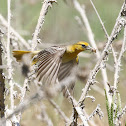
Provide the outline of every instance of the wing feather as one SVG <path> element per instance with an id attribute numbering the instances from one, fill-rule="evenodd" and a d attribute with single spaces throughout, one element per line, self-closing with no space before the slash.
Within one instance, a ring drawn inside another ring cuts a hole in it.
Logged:
<path id="1" fill-rule="evenodd" d="M 38 69 L 37 67 L 37 75 L 38 81 L 42 81 L 43 84 L 52 84 L 56 83 L 56 81 L 58 78 L 58 73 L 62 60 L 62 55 L 64 54 L 65 50 L 65 48 L 60 47 L 56 46 L 55 47 L 51 47 L 40 52 L 37 57 L 38 61 L 37 62 Z"/>
<path id="2" fill-rule="evenodd" d="M 47 78 L 46 83 L 48 83 L 51 82 L 51 84 L 57 83 L 55 82 L 57 77 L 57 74 L 59 70 L 59 67 L 60 67 L 60 63 L 58 64 L 58 63 L 53 63 L 53 65 L 52 68 L 50 69 L 50 71 L 48 71 L 47 76 L 49 77 Z M 59 61 L 56 61 L 59 62 Z M 58 59 L 57 59 L 58 60 Z"/>
<path id="3" fill-rule="evenodd" d="M 54 70 L 58 68 L 56 66 L 57 62 L 55 59 L 55 62 L 51 62 L 49 68 L 47 68 L 48 70 L 43 77 L 44 77 L 45 80 L 44 81 L 45 84 L 50 78 L 51 80 L 51 77 L 52 71 L 56 71 Z"/>
<path id="4" fill-rule="evenodd" d="M 37 76 L 37 78 L 39 74 L 43 71 L 44 73 L 44 69 L 48 67 L 48 64 L 50 67 L 51 59 L 46 59 L 48 60 L 44 60 L 46 61 L 40 64 L 42 65 L 38 65 L 38 69 Z"/>
<path id="5" fill-rule="evenodd" d="M 76 58 L 66 63 L 62 63 L 60 67 L 59 73 L 58 74 L 58 78 L 59 82 L 62 81 L 68 77 L 74 73 L 72 72 L 76 73 L 75 69 L 73 68 L 77 68 L 76 67 L 78 63 L 76 62 Z M 66 87 L 69 89 L 69 90 L 72 95 L 73 93 L 73 89 L 75 84 L 75 80 L 73 80 L 73 82 L 69 84 L 70 85 Z M 68 94 L 66 92 L 66 88 L 64 87 L 62 91 L 63 91 L 63 95 L 66 97 L 68 97 Z"/>
<path id="6" fill-rule="evenodd" d="M 39 70 L 37 77 L 39 76 L 39 81 L 41 81 L 41 79 L 44 79 L 44 77 L 49 70 L 50 70 L 53 63 L 53 61 L 50 62 L 50 59 L 47 65 L 46 63 L 43 68 L 43 65 L 40 71 Z M 47 78 L 45 78 L 45 79 L 46 79 Z"/>

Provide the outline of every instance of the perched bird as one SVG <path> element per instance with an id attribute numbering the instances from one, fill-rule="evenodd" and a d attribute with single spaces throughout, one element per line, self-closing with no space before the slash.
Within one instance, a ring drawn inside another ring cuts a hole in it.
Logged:
<path id="1" fill-rule="evenodd" d="M 78 54 L 83 51 L 87 50 L 91 50 L 92 52 L 96 52 L 96 50 L 90 47 L 88 43 L 86 42 L 80 41 L 72 45 L 64 46 L 52 46 L 41 51 L 23 51 L 19 50 L 17 51 L 13 51 L 13 55 L 16 59 L 17 61 L 21 61 L 22 58 L 24 54 L 30 54 L 32 58 L 32 65 L 37 64 L 36 76 L 38 79 L 38 81 L 40 81 L 45 85 L 52 85 L 57 83 L 61 81 L 65 78 L 69 76 L 71 74 L 72 70 L 78 63 Z M 74 84 L 71 84 L 68 88 L 72 90 L 74 86 Z"/>

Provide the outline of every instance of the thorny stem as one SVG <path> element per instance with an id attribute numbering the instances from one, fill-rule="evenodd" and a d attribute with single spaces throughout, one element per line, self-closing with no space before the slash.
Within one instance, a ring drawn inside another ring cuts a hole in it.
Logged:
<path id="1" fill-rule="evenodd" d="M 5 111 L 4 113 L 5 109 L 5 105 L 4 101 L 5 99 L 4 95 L 5 89 L 5 81 L 4 83 L 5 80 L 3 76 L 3 69 L 0 69 L 0 102 L 1 100 L 0 105 L 0 118 L 4 117 Z M 0 29 L 0 64 L 1 66 L 3 62 L 2 61 L 2 52 L 3 54 L 2 47 L 2 34 L 3 34 Z"/>
<path id="2" fill-rule="evenodd" d="M 108 34 L 103 22 L 98 12 L 97 11 L 97 10 L 92 0 L 90 0 L 91 3 L 96 13 L 101 24 L 104 32 L 107 38 L 107 40 L 108 40 L 110 36 Z M 112 45 L 111 43 L 111 47 L 114 59 L 114 61 L 115 63 L 117 59 L 116 58 L 116 54 Z M 109 107 L 111 105 L 112 99 L 110 102 L 111 97 L 108 95 L 108 91 L 106 89 L 107 92 L 106 93 L 109 100 Z"/>
<path id="3" fill-rule="evenodd" d="M 21 43 L 22 45 L 28 49 L 30 49 L 30 47 L 26 40 L 19 35 L 20 34 L 16 32 L 18 31 L 14 30 L 10 25 L 10 30 L 14 37 L 15 35 L 16 39 L 18 39 Z M 1 23 L 5 26 L 3 27 L 8 27 L 8 23 L 0 13 L 0 19 Z"/>
<path id="4" fill-rule="evenodd" d="M 6 121 L 7 120 L 9 119 L 14 115 L 20 112 L 21 112 L 26 109 L 31 105 L 36 103 L 43 99 L 45 96 L 43 92 L 41 91 L 43 90 L 36 92 L 35 94 L 28 99 L 23 102 L 22 104 L 18 105 L 18 107 L 16 107 L 16 109 L 12 111 L 12 113 L 7 116 L 7 117 L 2 119 L 1 121 L 0 119 L 0 125 L 4 124 Z"/>
<path id="5" fill-rule="evenodd" d="M 37 42 L 38 36 L 43 25 L 45 20 L 45 15 L 47 14 L 48 10 L 48 9 L 51 5 L 53 2 L 57 2 L 54 0 L 44 0 L 40 13 L 40 14 L 37 25 L 36 26 L 32 41 L 32 45 L 31 49 L 32 51 L 36 48 L 37 44 Z M 22 94 L 21 101 L 20 99 L 20 104 L 23 104 L 21 103 L 25 100 L 24 99 L 26 92 L 27 89 L 26 89 L 28 85 L 27 85 L 29 80 L 28 79 L 27 77 L 24 82 L 24 85 L 21 92 Z M 21 111 L 18 115 L 20 121 L 21 115 Z"/>
<path id="6" fill-rule="evenodd" d="M 8 0 L 8 30 L 7 45 L 7 51 L 6 49 L 7 53 L 7 59 L 8 73 L 8 82 L 10 86 L 10 96 L 11 106 L 11 110 L 15 109 L 14 108 L 14 102 L 13 91 L 14 85 L 12 81 L 13 77 L 12 76 L 12 63 L 11 65 L 12 60 L 10 56 L 10 27 L 11 15 L 11 11 L 10 7 L 11 3 L 11 0 Z"/>
<path id="7" fill-rule="evenodd" d="M 100 53 L 97 47 L 96 43 L 94 39 L 94 36 L 90 26 L 89 22 L 85 13 L 85 10 L 82 8 L 77 0 L 73 0 L 74 5 L 76 9 L 80 14 L 87 30 L 88 32 L 87 31 L 88 35 L 88 38 L 92 46 L 97 50 L 96 55 L 97 59 L 101 58 L 100 57 Z M 111 103 L 111 99 L 108 94 L 108 89 L 109 91 L 107 84 L 108 80 L 107 73 L 105 68 L 101 68 L 102 75 L 105 89 L 107 90 L 107 95 L 109 98 L 110 103 Z M 99 66 L 99 67 L 97 71 L 98 73 L 98 70 L 100 70 L 101 65 L 105 62 L 102 62 Z M 95 10 L 97 13 L 98 17 L 100 17 L 98 14 L 98 12 L 96 10 L 95 8 Z M 105 29 L 106 34 L 108 35 L 106 30 L 104 26 L 103 29 Z M 100 18 L 100 22 L 102 22 L 101 18 Z"/>
<path id="8" fill-rule="evenodd" d="M 36 26 L 32 41 L 32 46 L 31 50 L 33 51 L 36 47 L 37 46 L 37 42 L 38 36 L 43 25 L 45 20 L 45 17 L 48 11 L 48 8 L 51 7 L 53 2 L 56 2 L 56 0 L 44 0 L 40 13 L 40 14 L 37 25 Z"/>
<path id="9" fill-rule="evenodd" d="M 108 54 L 108 50 L 114 39 L 115 39 L 122 28 L 122 24 L 120 24 L 121 18 L 120 19 L 121 15 L 122 10 L 123 11 L 125 3 L 124 5 L 123 3 L 123 5 L 120 12 L 115 24 L 115 25 L 112 32 L 110 37 L 109 38 L 107 43 L 102 53 L 100 58 L 92 71 L 86 84 L 85 88 L 84 88 L 81 96 L 79 100 L 78 104 L 81 105 L 83 101 L 84 101 L 89 89 L 90 85 L 95 82 L 92 81 L 94 80 L 96 75 L 100 68 L 101 64 L 105 59 Z"/>
<path id="10" fill-rule="evenodd" d="M 101 24 L 104 32 L 108 40 L 109 36 L 103 22 L 95 6 L 92 0 L 90 0 L 91 3 L 96 13 Z"/>
<path id="11" fill-rule="evenodd" d="M 121 50 L 118 58 L 116 62 L 115 63 L 115 68 L 114 81 L 114 88 L 117 89 L 118 79 L 119 79 L 119 75 L 121 63 L 121 59 L 126 49 L 126 25 L 124 28 L 124 40 L 123 41 Z"/>
<path id="12" fill-rule="evenodd" d="M 70 120 L 69 119 L 65 114 L 59 107 L 52 99 L 48 99 L 49 101 L 52 105 L 57 111 L 64 120 L 67 124 Z"/>

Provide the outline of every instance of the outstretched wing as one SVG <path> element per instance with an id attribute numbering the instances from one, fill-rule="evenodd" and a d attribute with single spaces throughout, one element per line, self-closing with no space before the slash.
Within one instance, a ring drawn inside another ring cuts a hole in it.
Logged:
<path id="1" fill-rule="evenodd" d="M 41 82 L 45 85 L 46 84 L 50 85 L 51 84 L 55 84 L 58 78 L 58 74 L 60 66 L 62 61 L 62 57 L 65 51 L 65 48 L 63 47 L 53 46 L 51 47 L 46 49 L 38 53 L 37 60 L 37 67 L 38 65 L 37 71 L 37 75 L 38 81 L 43 81 Z"/>
<path id="2" fill-rule="evenodd" d="M 78 62 L 78 57 L 66 63 L 62 63 L 60 67 L 59 73 L 58 74 L 58 78 L 59 82 L 63 81 L 64 79 L 68 79 L 66 78 L 72 76 L 72 74 L 76 74 L 76 70 Z M 68 83 L 69 87 L 68 85 L 67 87 L 71 94 L 73 93 L 73 89 L 75 84 L 75 80 L 73 80 L 69 85 Z M 66 98 L 68 94 L 66 92 L 66 88 L 64 87 L 62 91 L 63 91 L 63 94 Z"/>

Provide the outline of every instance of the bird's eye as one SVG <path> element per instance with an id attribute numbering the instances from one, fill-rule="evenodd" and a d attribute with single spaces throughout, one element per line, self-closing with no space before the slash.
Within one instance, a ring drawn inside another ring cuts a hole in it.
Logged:
<path id="1" fill-rule="evenodd" d="M 82 45 L 83 48 L 87 47 L 85 46 L 87 45 Z"/>

